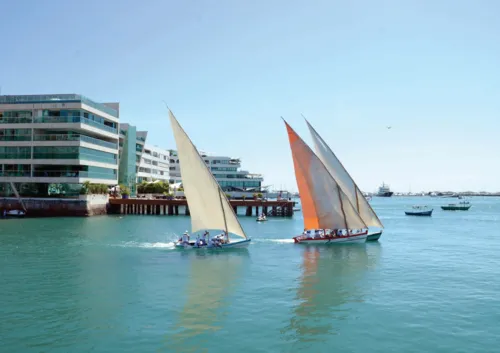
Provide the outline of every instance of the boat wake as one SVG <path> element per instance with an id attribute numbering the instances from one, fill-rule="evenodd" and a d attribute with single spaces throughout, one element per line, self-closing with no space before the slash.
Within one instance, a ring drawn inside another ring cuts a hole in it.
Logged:
<path id="1" fill-rule="evenodd" d="M 153 243 L 147 242 L 140 242 L 130 241 L 132 242 L 127 242 L 120 244 L 116 246 L 123 247 L 146 248 L 155 248 L 174 249 L 175 247 L 175 243 L 173 242 L 164 243 L 162 242 L 157 242 Z"/>
<path id="2" fill-rule="evenodd" d="M 269 242 L 285 244 L 286 243 L 292 243 L 295 241 L 292 239 L 255 239 L 256 242 Z"/>

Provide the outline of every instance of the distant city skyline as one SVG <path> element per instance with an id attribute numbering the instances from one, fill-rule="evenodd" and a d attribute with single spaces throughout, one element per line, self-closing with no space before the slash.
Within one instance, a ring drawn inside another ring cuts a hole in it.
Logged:
<path id="1" fill-rule="evenodd" d="M 200 1 L 168 2 L 153 0 L 143 4 L 130 1 L 87 1 L 85 5 L 59 0 L 44 3 L 21 1 L 4 3 L 4 12 L 9 14 L 0 24 L 3 33 L 15 33 L 4 38 L 5 53 L 0 60 L 0 87 L 3 95 L 72 92 L 85 95 L 102 102 L 120 101 L 120 122 L 126 122 L 148 131 L 148 144 L 176 149 L 163 100 L 167 102 L 197 148 L 218 154 L 241 158 L 245 169 L 264 174 L 264 184 L 297 190 L 287 135 L 280 116 L 284 117 L 307 143 L 311 142 L 302 114 L 307 118 L 333 150 L 363 191 L 372 192 L 384 181 L 396 192 L 443 191 L 500 191 L 498 155 L 500 148 L 499 94 L 500 24 L 496 19 L 500 4 L 492 1 L 386 2 L 360 1 L 349 2 L 321 1 L 313 3 L 293 1 Z"/>

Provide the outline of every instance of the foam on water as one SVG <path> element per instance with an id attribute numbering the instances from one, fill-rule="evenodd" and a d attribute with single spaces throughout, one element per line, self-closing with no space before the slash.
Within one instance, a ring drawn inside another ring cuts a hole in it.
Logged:
<path id="1" fill-rule="evenodd" d="M 267 242 L 280 243 L 284 244 L 285 243 L 292 243 L 295 241 L 292 239 L 257 239 L 254 241 L 258 242 Z M 253 241 L 255 240 L 251 240 Z"/>
<path id="2" fill-rule="evenodd" d="M 130 242 L 125 242 L 120 244 L 114 245 L 116 246 L 123 247 L 144 248 L 161 248 L 174 249 L 175 247 L 175 243 L 173 242 L 163 243 L 165 242 L 156 242 L 152 243 L 148 242 L 144 242 L 128 241 Z"/>

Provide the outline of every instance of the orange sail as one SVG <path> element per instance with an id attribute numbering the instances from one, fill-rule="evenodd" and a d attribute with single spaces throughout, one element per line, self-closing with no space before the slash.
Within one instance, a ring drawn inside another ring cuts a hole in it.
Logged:
<path id="1" fill-rule="evenodd" d="M 321 161 L 310 148 L 285 121 L 292 153 L 295 173 L 302 205 L 302 211 L 304 219 L 304 227 L 307 229 L 359 229 L 367 227 L 345 193 L 340 188 L 335 180 Z"/>

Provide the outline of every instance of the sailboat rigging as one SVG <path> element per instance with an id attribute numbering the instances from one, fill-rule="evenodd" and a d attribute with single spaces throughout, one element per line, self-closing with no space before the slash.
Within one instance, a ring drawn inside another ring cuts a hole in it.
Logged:
<path id="1" fill-rule="evenodd" d="M 224 232 L 218 236 L 204 241 L 194 241 L 187 239 L 187 234 L 175 244 L 177 248 L 188 248 L 211 247 L 221 248 L 244 247 L 248 246 L 251 240 L 245 233 L 241 226 L 235 213 L 224 192 L 208 168 L 194 145 L 169 108 L 169 115 L 177 148 L 177 153 L 179 158 L 182 183 L 190 212 L 191 216 L 191 232 L 215 230 Z M 242 240 L 230 240 L 230 234 L 244 239 Z"/>

